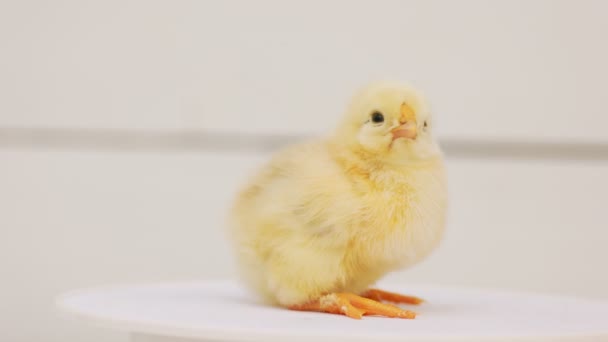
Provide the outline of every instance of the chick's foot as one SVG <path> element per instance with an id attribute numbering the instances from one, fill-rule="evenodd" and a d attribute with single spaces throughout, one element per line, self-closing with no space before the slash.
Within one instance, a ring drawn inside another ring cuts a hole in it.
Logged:
<path id="1" fill-rule="evenodd" d="M 361 296 L 366 298 L 381 302 L 387 302 L 399 304 L 410 304 L 417 305 L 425 301 L 417 297 L 407 295 L 403 295 L 391 292 L 381 290 L 377 289 L 370 289 L 361 294 Z"/>
<path id="2" fill-rule="evenodd" d="M 303 304 L 291 306 L 289 309 L 303 311 L 313 311 L 344 315 L 356 319 L 361 319 L 363 315 L 376 315 L 394 318 L 414 319 L 416 315 L 414 311 L 404 310 L 395 306 L 381 303 L 375 300 L 367 298 L 350 293 L 334 293 L 323 296 L 319 299 Z"/>

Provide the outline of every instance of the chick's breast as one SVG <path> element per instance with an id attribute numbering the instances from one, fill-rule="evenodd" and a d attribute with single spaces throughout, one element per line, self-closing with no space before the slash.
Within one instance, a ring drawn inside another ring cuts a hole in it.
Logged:
<path id="1" fill-rule="evenodd" d="M 425 254 L 432 249 L 438 240 L 439 233 L 429 233 L 428 222 L 420 222 L 427 211 L 433 211 L 434 202 L 422 208 L 425 194 L 416 190 L 416 184 L 388 184 L 386 188 L 362 177 L 353 176 L 333 158 L 324 144 L 314 143 L 291 147 L 280 153 L 254 177 L 238 197 L 231 213 L 231 229 L 242 277 L 249 285 L 268 300 L 286 306 L 303 303 L 317 298 L 326 293 L 343 291 L 360 292 L 387 272 L 404 265 Z M 425 171 L 426 182 L 440 184 L 434 176 Z M 406 227 L 415 225 L 423 227 L 423 233 Z M 417 175 L 413 172 L 407 176 L 410 180 Z M 418 240 L 418 246 L 409 246 Z"/>

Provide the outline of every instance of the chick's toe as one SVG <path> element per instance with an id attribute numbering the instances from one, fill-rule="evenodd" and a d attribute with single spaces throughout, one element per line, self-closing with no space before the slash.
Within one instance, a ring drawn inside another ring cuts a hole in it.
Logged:
<path id="1" fill-rule="evenodd" d="M 344 315 L 356 319 L 361 319 L 363 315 L 375 315 L 396 318 L 413 319 L 416 317 L 416 313 L 412 311 L 402 309 L 398 307 L 388 304 L 384 304 L 377 301 L 350 293 L 333 293 L 324 296 L 318 299 L 304 304 L 294 305 L 289 308 L 293 310 L 304 311 L 313 311 Z"/>
<path id="2" fill-rule="evenodd" d="M 387 302 L 399 304 L 408 304 L 417 305 L 423 303 L 424 301 L 423 299 L 416 297 L 407 295 L 403 295 L 378 289 L 370 289 L 361 294 L 362 298 L 363 297 L 377 301 Z"/>

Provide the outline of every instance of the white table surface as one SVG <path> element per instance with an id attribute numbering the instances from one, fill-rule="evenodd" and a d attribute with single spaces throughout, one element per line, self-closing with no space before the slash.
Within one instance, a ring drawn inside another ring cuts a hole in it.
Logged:
<path id="1" fill-rule="evenodd" d="M 177 283 L 116 286 L 75 291 L 61 296 L 56 300 L 59 308 L 72 317 L 82 318 L 102 326 L 130 332 L 136 341 L 306 341 L 320 340 L 343 341 L 602 341 L 608 341 L 608 302 L 584 299 L 534 294 L 447 287 L 394 285 L 382 286 L 383 289 L 419 296 L 427 300 L 423 305 L 407 307 L 420 313 L 415 320 L 393 319 L 368 316 L 359 321 L 342 316 L 308 312 L 298 312 L 260 305 L 255 299 L 232 282 L 190 282 Z"/>

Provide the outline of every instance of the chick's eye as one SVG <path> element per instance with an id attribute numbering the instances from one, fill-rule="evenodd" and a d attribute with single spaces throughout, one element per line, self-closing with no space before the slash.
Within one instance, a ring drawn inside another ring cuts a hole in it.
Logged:
<path id="1" fill-rule="evenodd" d="M 426 128 L 428 127 L 428 125 L 427 121 L 424 121 L 423 127 Z"/>
<path id="2" fill-rule="evenodd" d="M 372 112 L 372 122 L 376 123 L 380 123 L 384 122 L 384 117 L 382 113 L 378 112 L 374 112 L 373 114 Z"/>

